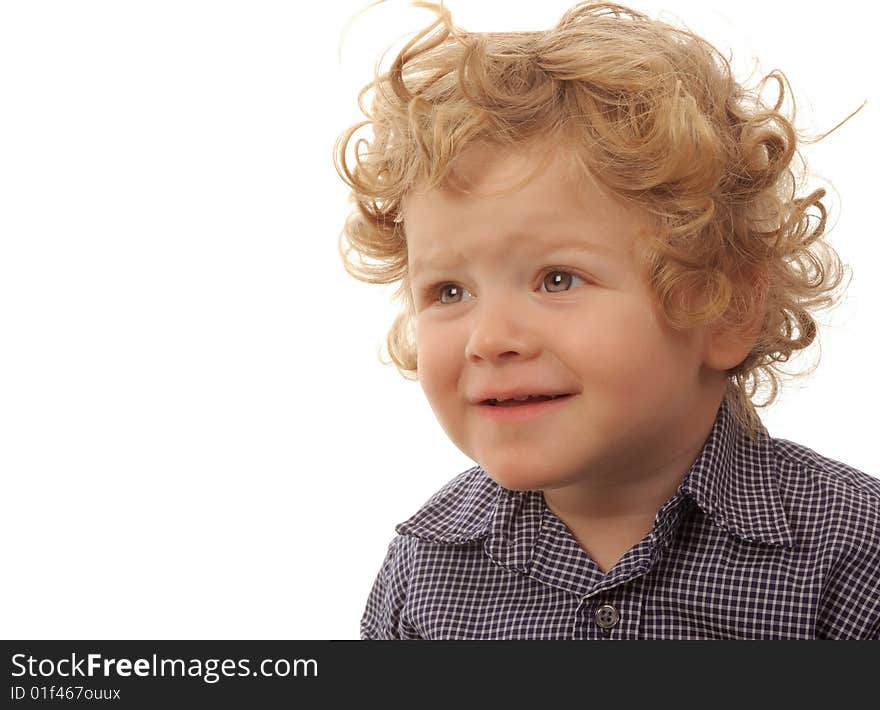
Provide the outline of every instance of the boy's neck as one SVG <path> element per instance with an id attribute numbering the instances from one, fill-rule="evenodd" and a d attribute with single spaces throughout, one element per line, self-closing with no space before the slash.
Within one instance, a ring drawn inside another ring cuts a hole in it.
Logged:
<path id="1" fill-rule="evenodd" d="M 658 510 L 675 492 L 700 452 L 705 441 L 705 436 L 701 441 L 660 464 L 653 464 L 638 472 L 621 472 L 621 481 L 582 481 L 563 487 L 543 490 L 546 505 L 564 522 L 579 523 L 611 524 L 634 519 L 653 518 Z"/>
<path id="2" fill-rule="evenodd" d="M 674 494 L 701 452 L 711 431 L 721 401 L 719 397 L 716 403 L 710 402 L 681 427 L 680 439 L 668 445 L 647 445 L 644 451 L 632 458 L 633 463 L 622 469 L 596 472 L 572 484 L 542 491 L 547 507 L 573 531 L 629 529 L 640 528 L 648 521 L 652 524 L 657 512 Z"/>

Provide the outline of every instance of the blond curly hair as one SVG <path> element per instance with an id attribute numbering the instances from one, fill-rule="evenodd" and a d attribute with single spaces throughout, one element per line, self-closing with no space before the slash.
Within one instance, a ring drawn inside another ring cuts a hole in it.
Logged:
<path id="1" fill-rule="evenodd" d="M 402 211 L 402 198 L 417 182 L 439 188 L 449 179 L 453 161 L 476 141 L 509 150 L 538 140 L 559 142 L 571 162 L 619 198 L 647 209 L 660 225 L 645 245 L 647 273 L 659 311 L 675 329 L 710 326 L 758 332 L 748 357 L 728 372 L 727 398 L 732 412 L 750 438 L 763 428 L 756 410 L 775 401 L 783 372 L 778 365 L 816 339 L 815 311 L 835 304 L 846 267 L 824 239 L 827 217 L 824 188 L 796 197 L 800 182 L 793 169 L 799 141 L 805 141 L 794 128 L 794 106 L 789 119 L 781 110 L 789 80 L 776 69 L 750 91 L 734 79 L 729 61 L 703 38 L 618 4 L 579 2 L 551 30 L 508 33 L 470 33 L 454 25 L 449 10 L 441 3 L 415 2 L 411 5 L 432 10 L 438 18 L 404 46 L 389 69 L 361 89 L 357 101 L 367 120 L 352 125 L 339 136 L 334 147 L 334 163 L 355 205 L 340 234 L 339 248 L 346 271 L 361 281 L 377 284 L 398 283 L 399 312 L 384 341 L 398 371 L 409 380 L 418 380 L 418 358 L 414 333 L 415 311 L 408 274 L 406 231 Z M 356 141 L 353 169 L 346 162 L 347 146 L 359 128 L 370 125 L 374 139 Z M 760 97 L 767 80 L 778 83 L 778 99 L 772 108 Z M 770 390 L 765 402 L 754 402 L 761 383 Z M 370 111 L 361 105 L 366 92 L 375 90 Z"/>

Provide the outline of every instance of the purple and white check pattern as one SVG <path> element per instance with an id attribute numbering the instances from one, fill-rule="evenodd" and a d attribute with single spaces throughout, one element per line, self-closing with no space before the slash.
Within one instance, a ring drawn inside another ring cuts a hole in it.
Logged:
<path id="1" fill-rule="evenodd" d="M 765 428 L 754 444 L 741 437 L 723 401 L 703 450 L 674 495 L 658 511 L 652 531 L 604 575 L 545 503 L 541 491 L 512 491 L 498 485 L 478 466 L 461 473 L 435 494 L 413 517 L 398 525 L 361 619 L 361 639 L 880 639 L 880 480 L 788 440 L 771 438 Z"/>

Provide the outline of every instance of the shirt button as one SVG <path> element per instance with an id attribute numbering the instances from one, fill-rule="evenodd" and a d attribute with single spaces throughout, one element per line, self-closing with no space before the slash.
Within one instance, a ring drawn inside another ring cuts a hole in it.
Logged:
<path id="1" fill-rule="evenodd" d="M 596 611 L 594 617 L 598 626 L 604 629 L 610 629 L 616 625 L 620 619 L 620 615 L 616 608 L 609 604 L 602 604 Z"/>

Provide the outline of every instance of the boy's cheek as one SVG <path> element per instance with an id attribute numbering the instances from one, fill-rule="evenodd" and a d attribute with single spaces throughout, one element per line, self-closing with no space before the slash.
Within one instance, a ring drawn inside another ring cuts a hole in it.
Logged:
<path id="1" fill-rule="evenodd" d="M 597 309 L 578 318 L 578 328 L 553 326 L 531 334 L 539 343 L 548 367 L 559 370 L 555 374 L 562 376 L 567 373 L 587 385 L 599 386 L 603 383 L 622 394 L 639 389 L 676 365 L 680 358 L 675 356 L 675 349 L 651 319 L 645 316 L 643 304 L 629 304 L 615 309 Z M 426 395 L 433 400 L 454 397 L 461 399 L 471 393 L 458 391 L 459 387 L 468 384 L 462 379 L 469 366 L 465 355 L 469 333 L 464 329 L 416 322 L 416 335 L 419 380 Z"/>
<path id="2" fill-rule="evenodd" d="M 418 371 L 419 381 L 424 392 L 428 399 L 433 402 L 456 392 L 460 370 L 464 358 L 456 358 L 451 347 L 442 348 L 437 346 L 429 339 L 422 339 L 418 344 Z"/>

